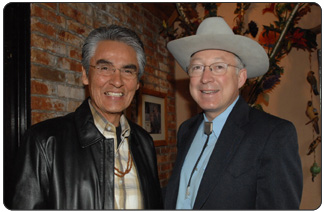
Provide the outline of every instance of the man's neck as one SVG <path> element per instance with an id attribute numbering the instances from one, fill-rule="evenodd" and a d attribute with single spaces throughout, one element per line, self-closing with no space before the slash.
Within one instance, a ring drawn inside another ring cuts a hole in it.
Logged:
<path id="1" fill-rule="evenodd" d="M 116 127 L 118 127 L 120 122 L 120 118 L 122 114 L 122 112 L 118 113 L 105 113 L 100 110 L 96 105 L 96 104 L 93 103 L 93 101 L 90 101 L 91 104 L 96 111 L 102 115 L 105 119 Z"/>

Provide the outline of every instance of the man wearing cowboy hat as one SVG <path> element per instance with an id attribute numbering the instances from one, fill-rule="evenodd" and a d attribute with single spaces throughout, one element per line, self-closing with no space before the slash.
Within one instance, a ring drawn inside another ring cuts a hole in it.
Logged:
<path id="1" fill-rule="evenodd" d="M 190 92 L 193 98 L 204 111 L 184 122 L 180 127 L 178 133 L 178 153 L 173 172 L 166 189 L 165 202 L 165 209 L 298 209 L 300 204 L 302 189 L 302 171 L 298 148 L 297 136 L 295 128 L 291 122 L 279 118 L 249 107 L 239 94 L 239 90 L 244 84 L 246 79 L 262 75 L 268 70 L 269 64 L 268 57 L 263 48 L 256 42 L 244 36 L 235 35 L 223 19 L 218 17 L 206 18 L 198 28 L 196 35 L 191 36 L 168 42 L 168 48 L 182 68 L 187 71 L 190 78 Z"/>

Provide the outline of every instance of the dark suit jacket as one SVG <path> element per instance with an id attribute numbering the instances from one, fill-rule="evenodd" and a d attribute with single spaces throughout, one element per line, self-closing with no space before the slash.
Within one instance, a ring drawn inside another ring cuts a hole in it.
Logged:
<path id="1" fill-rule="evenodd" d="M 297 137 L 295 128 L 291 122 L 276 117 L 249 107 L 241 96 L 229 116 L 218 139 L 202 179 L 193 209 L 298 209 L 300 204 L 303 183 L 301 162 L 299 158 Z M 178 133 L 178 154 L 173 171 L 166 189 L 165 200 L 165 209 L 175 209 L 177 199 L 181 169 L 185 158 L 199 126 L 203 120 L 203 115 L 199 114 L 183 123 L 180 127 Z"/>

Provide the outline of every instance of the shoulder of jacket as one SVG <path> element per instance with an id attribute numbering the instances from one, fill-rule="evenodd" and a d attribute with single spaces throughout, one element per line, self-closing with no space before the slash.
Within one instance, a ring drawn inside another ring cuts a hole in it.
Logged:
<path id="1" fill-rule="evenodd" d="M 273 128 L 284 125 L 289 125 L 294 126 L 292 122 L 290 121 L 279 117 L 271 114 L 264 111 L 261 111 L 257 109 L 251 107 L 249 115 L 250 121 L 267 127 L 269 128 Z"/>
<path id="2" fill-rule="evenodd" d="M 37 142 L 43 145 L 42 143 L 46 141 L 51 137 L 57 136 L 60 135 L 64 135 L 64 132 L 68 130 L 72 132 L 74 131 L 74 122 L 73 115 L 75 113 L 71 113 L 61 117 L 58 117 L 46 120 L 33 125 L 28 129 L 24 135 L 24 140 L 29 142 L 34 141 L 32 142 Z"/>
<path id="3" fill-rule="evenodd" d="M 45 120 L 41 122 L 35 124 L 30 127 L 30 130 L 34 131 L 51 130 L 55 130 L 67 127 L 65 126 L 73 123 L 73 119 L 75 112 L 73 112 L 63 116 L 57 117 Z"/>
<path id="4" fill-rule="evenodd" d="M 203 114 L 201 113 L 198 114 L 185 121 L 180 125 L 179 130 L 182 128 L 191 128 L 191 125 L 196 124 L 198 121 L 202 121 L 203 119 Z"/>

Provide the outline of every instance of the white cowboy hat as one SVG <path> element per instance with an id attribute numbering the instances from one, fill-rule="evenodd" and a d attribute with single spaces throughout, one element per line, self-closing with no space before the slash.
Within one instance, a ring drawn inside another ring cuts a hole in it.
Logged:
<path id="1" fill-rule="evenodd" d="M 260 76 L 266 73 L 269 67 L 269 59 L 267 54 L 261 45 L 255 41 L 247 37 L 239 35 L 235 35 L 232 30 L 222 18 L 218 17 L 211 17 L 205 19 L 198 27 L 196 35 L 186 37 L 171 41 L 167 45 L 168 50 L 171 52 L 184 71 L 187 67 L 189 65 L 191 56 L 198 51 L 210 49 L 215 49 L 227 51 L 232 53 L 239 57 L 244 64 L 247 71 L 247 77 L 250 78 Z"/>

